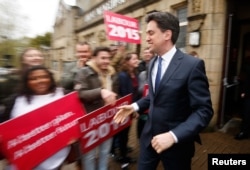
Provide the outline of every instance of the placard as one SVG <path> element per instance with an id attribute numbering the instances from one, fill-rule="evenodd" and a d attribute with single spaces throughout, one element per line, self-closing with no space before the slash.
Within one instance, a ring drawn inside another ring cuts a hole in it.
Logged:
<path id="1" fill-rule="evenodd" d="M 28 113 L 5 122 L 0 125 L 0 134 L 1 150 L 9 161 L 17 166 L 20 170 L 30 170 L 49 157 L 61 149 L 72 143 L 80 138 L 80 133 L 77 119 L 81 117 L 86 113 L 80 101 L 76 92 L 73 92 L 53 102 Z"/>
<path id="2" fill-rule="evenodd" d="M 140 44 L 141 40 L 140 41 L 139 27 L 138 22 L 136 19 L 126 16 L 110 12 L 111 11 L 105 11 L 104 14 L 104 20 L 106 28 L 106 32 L 109 40 L 121 41 L 126 42 Z"/>
<path id="3" fill-rule="evenodd" d="M 81 139 L 81 143 L 82 153 L 85 153 L 91 150 L 100 144 L 104 141 L 110 138 L 115 134 L 131 124 L 131 119 L 130 117 L 125 120 L 122 124 L 116 124 L 113 120 L 114 115 L 118 112 L 117 107 L 120 106 L 130 104 L 132 99 L 132 94 L 125 96 L 116 101 L 116 104 L 112 106 L 113 105 L 107 105 L 84 116 L 80 119 L 79 118 L 79 122 L 80 130 L 82 135 Z"/>

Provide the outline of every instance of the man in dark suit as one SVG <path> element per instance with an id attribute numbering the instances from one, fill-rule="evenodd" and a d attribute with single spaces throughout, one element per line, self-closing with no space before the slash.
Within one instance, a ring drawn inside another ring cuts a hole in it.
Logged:
<path id="1" fill-rule="evenodd" d="M 146 40 L 151 51 L 155 52 L 158 56 L 151 60 L 148 73 L 149 83 L 149 95 L 130 105 L 121 106 L 117 114 L 115 115 L 114 120 L 117 123 L 123 122 L 127 116 L 131 114 L 135 111 L 149 109 L 149 116 L 142 133 L 140 141 L 140 155 L 138 165 L 138 170 L 152 170 L 156 169 L 159 162 L 161 160 L 165 169 L 172 170 L 191 170 L 191 160 L 195 152 L 194 141 L 200 142 L 199 134 L 209 123 L 213 115 L 213 111 L 211 101 L 208 82 L 205 71 L 205 66 L 202 60 L 183 53 L 174 46 L 179 34 L 179 22 L 177 18 L 171 14 L 166 12 L 155 12 L 148 14 L 146 19 L 147 25 L 146 36 Z"/>

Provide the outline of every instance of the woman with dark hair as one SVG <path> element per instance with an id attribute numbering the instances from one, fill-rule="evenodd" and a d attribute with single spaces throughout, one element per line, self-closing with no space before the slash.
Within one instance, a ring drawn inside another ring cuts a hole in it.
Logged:
<path id="1" fill-rule="evenodd" d="M 39 95 L 41 95 L 51 93 L 55 93 L 56 89 L 56 83 L 54 78 L 52 74 L 48 69 L 43 66 L 34 66 L 25 71 L 22 77 L 22 85 L 20 91 L 20 95 L 22 95 L 26 97 L 28 103 L 31 103 L 32 98 L 34 94 Z M 39 76 L 36 76 L 37 73 L 40 73 Z M 43 83 L 44 81 L 44 85 Z"/>
<path id="2" fill-rule="evenodd" d="M 118 94 L 122 97 L 132 93 L 132 102 L 138 100 L 140 96 L 138 92 L 138 88 L 139 84 L 138 79 L 138 74 L 137 70 L 139 63 L 139 59 L 138 54 L 134 52 L 130 52 L 130 53 L 125 54 L 121 62 L 121 70 L 118 74 L 119 88 Z M 135 162 L 131 158 L 127 156 L 127 152 L 128 136 L 130 127 L 127 127 L 117 134 L 120 152 L 120 156 L 121 156 L 120 160 L 122 164 L 121 167 L 123 169 L 127 169 L 129 163 Z"/>
<path id="3" fill-rule="evenodd" d="M 21 88 L 17 96 L 14 101 L 13 106 L 6 109 L 5 119 L 1 119 L 1 121 L 5 121 L 25 114 L 40 107 L 50 103 L 64 96 L 64 90 L 56 86 L 55 80 L 51 72 L 46 68 L 42 66 L 35 66 L 30 68 L 29 68 L 23 73 L 21 81 Z M 38 165 L 34 170 L 55 170 L 59 169 L 63 162 L 69 154 L 70 147 L 65 147 Z M 16 169 L 14 165 L 9 165 L 5 169 L 10 170 Z"/>

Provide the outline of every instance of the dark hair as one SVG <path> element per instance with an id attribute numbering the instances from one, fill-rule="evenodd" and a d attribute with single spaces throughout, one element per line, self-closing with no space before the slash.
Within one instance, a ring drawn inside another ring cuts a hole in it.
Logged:
<path id="1" fill-rule="evenodd" d="M 53 76 L 52 72 L 49 71 L 46 67 L 42 66 L 38 65 L 40 66 L 34 66 L 29 68 L 23 73 L 22 78 L 20 93 L 20 95 L 22 95 L 26 97 L 29 104 L 32 98 L 32 95 L 34 95 L 34 92 L 29 88 L 28 83 L 29 79 L 29 75 L 34 71 L 39 70 L 43 70 L 47 72 L 51 81 L 51 84 L 49 88 L 49 92 L 54 93 L 56 89 L 57 85 L 56 87 L 56 82 Z"/>
<path id="2" fill-rule="evenodd" d="M 99 52 L 105 51 L 106 52 L 111 53 L 111 52 L 110 48 L 102 46 L 98 47 L 96 47 L 93 53 L 93 56 L 96 57 L 97 56 Z"/>
<path id="3" fill-rule="evenodd" d="M 137 56 L 139 55 L 135 52 L 129 52 L 125 54 L 122 59 L 120 63 L 121 64 L 120 71 L 124 71 L 128 73 L 129 73 L 129 69 L 126 63 L 128 62 L 126 61 L 129 61 L 131 59 L 133 54 L 137 55 Z M 135 74 L 137 72 L 135 69 Z"/>
<path id="4" fill-rule="evenodd" d="M 178 38 L 180 29 L 179 25 L 179 21 L 177 17 L 173 15 L 168 12 L 151 12 L 153 13 L 149 13 L 146 18 L 146 23 L 148 23 L 153 20 L 154 21 L 156 22 L 159 29 L 163 32 L 167 30 L 171 30 L 172 32 L 172 37 L 171 39 L 173 44 L 175 44 Z"/>

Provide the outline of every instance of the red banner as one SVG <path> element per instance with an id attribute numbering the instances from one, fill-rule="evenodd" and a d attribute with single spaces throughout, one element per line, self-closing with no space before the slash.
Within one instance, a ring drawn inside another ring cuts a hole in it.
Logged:
<path id="1" fill-rule="evenodd" d="M 145 84 L 143 88 L 143 97 L 146 97 L 148 95 L 149 91 L 149 85 L 147 84 Z M 144 110 L 144 113 L 148 113 L 148 108 L 145 112 Z"/>
<path id="2" fill-rule="evenodd" d="M 130 104 L 132 99 L 132 95 L 131 94 L 117 100 L 116 104 L 112 106 L 111 105 L 107 105 L 101 108 L 86 115 L 80 119 L 79 118 L 80 130 L 82 134 L 81 140 L 82 152 L 85 153 L 91 150 L 104 141 L 110 138 L 115 134 L 131 124 L 131 120 L 132 119 L 128 118 L 121 124 L 116 124 L 113 120 L 113 118 L 117 111 L 118 106 Z"/>
<path id="3" fill-rule="evenodd" d="M 117 14 L 109 11 L 105 11 L 104 14 L 104 20 L 106 28 L 108 39 L 113 40 L 126 42 L 140 44 L 140 38 L 138 21 L 136 19 L 122 15 Z"/>
<path id="4" fill-rule="evenodd" d="M 147 84 L 145 84 L 143 90 L 143 97 L 146 97 L 148 95 L 149 91 L 149 85 Z"/>
<path id="5" fill-rule="evenodd" d="M 33 111 L 8 121 L 0 124 L 1 150 L 10 162 L 16 165 L 18 169 L 25 170 L 30 170 L 49 157 L 61 149 L 75 141 L 80 138 L 80 133 L 77 119 L 81 117 L 85 114 L 82 104 L 79 99 L 76 92 L 73 92 L 51 103 Z"/>

